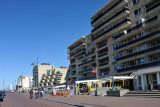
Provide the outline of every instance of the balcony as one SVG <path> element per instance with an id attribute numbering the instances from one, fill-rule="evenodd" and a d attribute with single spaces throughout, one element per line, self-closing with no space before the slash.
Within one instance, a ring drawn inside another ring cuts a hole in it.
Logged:
<path id="1" fill-rule="evenodd" d="M 99 66 L 99 67 L 103 66 L 108 65 L 108 62 L 102 62 L 104 63 L 100 63 Z"/>
<path id="2" fill-rule="evenodd" d="M 97 47 L 99 49 L 107 45 L 107 43 L 105 42 L 101 44 Z"/>
<path id="3" fill-rule="evenodd" d="M 136 52 L 123 56 L 116 59 L 118 61 L 122 60 L 123 59 L 124 59 L 135 56 L 149 52 L 150 52 L 160 49 L 160 44 L 157 45 L 152 47 L 147 48 L 147 49 Z"/>
<path id="4" fill-rule="evenodd" d="M 117 17 L 121 14 L 127 11 L 129 11 L 128 7 L 125 7 L 125 8 L 115 14 L 103 23 L 93 29 L 92 32 L 96 31 L 98 29 L 104 25 L 112 20 Z"/>
<path id="5" fill-rule="evenodd" d="M 78 57 L 78 61 L 79 60 L 88 56 L 94 53 L 94 51 L 92 51 L 84 55 Z"/>
<path id="6" fill-rule="evenodd" d="M 157 14 L 156 16 L 152 17 L 144 22 L 141 23 L 127 30 L 127 34 L 131 33 L 132 31 L 137 30 L 137 29 L 142 27 L 146 24 L 150 24 L 149 23 L 157 20 L 158 18 Z M 113 37 L 113 39 L 117 39 L 125 34 L 124 33 L 124 32 L 121 33 Z"/>
<path id="7" fill-rule="evenodd" d="M 99 58 L 104 56 L 108 54 L 109 53 L 105 52 L 100 54 L 99 53 L 98 58 Z"/>
<path id="8" fill-rule="evenodd" d="M 81 66 L 89 63 L 95 61 L 95 59 L 92 59 L 88 61 L 78 65 L 79 68 Z"/>
<path id="9" fill-rule="evenodd" d="M 75 76 L 76 76 L 76 73 L 73 73 L 70 75 Z"/>
<path id="10" fill-rule="evenodd" d="M 118 0 L 118 2 L 117 2 L 109 8 L 104 12 L 102 13 L 98 16 L 92 21 L 91 20 L 91 24 L 93 24 L 95 22 L 104 15 L 110 11 L 120 3 L 124 0 Z"/>
<path id="11" fill-rule="evenodd" d="M 146 7 L 146 12 L 148 12 L 160 6 L 160 1 L 158 1 L 158 2 L 154 4 L 147 8 Z"/>
<path id="12" fill-rule="evenodd" d="M 71 48 L 70 47 L 70 51 L 71 51 L 82 44 L 83 43 L 85 42 L 80 42 L 80 43 L 76 45 Z"/>
<path id="13" fill-rule="evenodd" d="M 135 43 L 145 39 L 153 37 L 159 34 L 160 34 L 160 30 L 156 30 L 156 31 L 150 33 L 141 37 L 134 40 L 128 42 L 124 44 L 117 47 L 116 46 L 116 50 L 120 49 L 127 46 Z"/>
<path id="14" fill-rule="evenodd" d="M 75 61 L 71 61 L 71 64 L 75 63 Z"/>
<path id="15" fill-rule="evenodd" d="M 135 70 L 143 68 L 155 66 L 160 65 L 160 59 L 153 61 L 151 61 L 147 63 L 136 65 L 133 66 L 120 69 L 117 70 L 117 72 L 122 72 L 131 70 Z"/>
<path id="16" fill-rule="evenodd" d="M 71 70 L 75 70 L 77 68 L 75 67 L 71 67 Z"/>
<path id="17" fill-rule="evenodd" d="M 74 53 L 70 55 L 70 57 L 74 56 L 79 53 L 85 51 L 85 48 L 83 48 Z"/>
<path id="18" fill-rule="evenodd" d="M 104 76 L 109 75 L 109 72 L 103 72 L 98 74 L 100 75 L 98 76 Z"/>
<path id="19" fill-rule="evenodd" d="M 122 25 L 131 21 L 129 18 L 127 18 L 122 21 L 118 23 L 114 26 L 105 31 L 100 34 L 96 36 L 93 35 L 92 37 L 92 41 L 94 41 L 99 38 L 108 33 L 121 26 Z"/>
<path id="20" fill-rule="evenodd" d="M 96 79 L 96 75 L 90 75 L 92 76 L 84 77 L 80 77 L 79 80 L 85 80 L 92 79 Z"/>
<path id="21" fill-rule="evenodd" d="M 93 68 L 88 68 L 83 70 L 82 70 L 78 72 L 79 74 L 89 72 L 93 70 Z"/>

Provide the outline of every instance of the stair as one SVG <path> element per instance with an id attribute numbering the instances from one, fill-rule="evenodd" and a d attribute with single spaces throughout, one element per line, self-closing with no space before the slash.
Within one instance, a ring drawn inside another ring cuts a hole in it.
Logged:
<path id="1" fill-rule="evenodd" d="M 157 92 L 151 91 L 144 92 L 138 91 L 131 91 L 127 93 L 122 97 L 136 97 L 149 98 L 160 98 L 160 93 L 158 90 Z"/>

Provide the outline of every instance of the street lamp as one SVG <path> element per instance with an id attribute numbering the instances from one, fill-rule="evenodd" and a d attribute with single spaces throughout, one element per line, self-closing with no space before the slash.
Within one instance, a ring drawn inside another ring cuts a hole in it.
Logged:
<path id="1" fill-rule="evenodd" d="M 32 62 L 31 66 L 32 64 L 32 66 L 36 64 L 34 63 L 37 63 L 37 74 L 38 72 L 38 56 L 37 58 L 37 62 Z M 38 98 L 39 96 L 39 77 L 37 75 L 38 82 L 37 87 L 38 85 Z M 36 81 L 35 79 L 34 81 Z"/>

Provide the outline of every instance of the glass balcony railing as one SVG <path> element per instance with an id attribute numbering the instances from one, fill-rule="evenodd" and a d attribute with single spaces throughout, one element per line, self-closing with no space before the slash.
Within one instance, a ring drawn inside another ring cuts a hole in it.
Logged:
<path id="1" fill-rule="evenodd" d="M 127 30 L 127 34 L 131 33 L 131 32 L 140 28 L 144 26 L 145 25 L 149 24 L 149 23 L 157 20 L 158 18 L 157 14 L 156 16 L 152 17 L 144 22 L 141 23 Z M 124 35 L 124 32 L 121 33 L 111 38 L 116 39 Z"/>
<path id="2" fill-rule="evenodd" d="M 123 59 L 129 58 L 135 56 L 149 52 L 154 52 L 152 51 L 159 50 L 160 48 L 160 44 L 153 46 L 140 51 L 129 54 L 118 58 L 115 60 L 119 61 Z"/>
<path id="3" fill-rule="evenodd" d="M 105 31 L 100 34 L 96 36 L 93 35 L 92 37 L 92 41 L 96 40 L 97 39 L 110 32 L 119 27 L 125 23 L 132 21 L 128 18 L 127 18 L 122 21 L 118 23 L 114 26 Z"/>
<path id="4" fill-rule="evenodd" d="M 96 75 L 90 75 L 92 76 L 84 77 L 80 77 L 79 80 L 85 80 L 92 79 L 96 79 Z"/>
<path id="5" fill-rule="evenodd" d="M 92 32 L 96 31 L 98 29 L 102 26 L 109 22 L 120 15 L 121 14 L 127 11 L 129 11 L 128 7 L 126 7 L 124 8 L 118 12 L 114 14 L 114 15 L 104 22 L 98 26 L 93 29 Z"/>
<path id="6" fill-rule="evenodd" d="M 69 56 L 71 57 L 81 52 L 85 51 L 85 48 L 83 48 L 74 53 Z"/>
<path id="7" fill-rule="evenodd" d="M 108 65 L 108 62 L 102 62 L 104 63 L 100 63 L 99 66 L 99 67 L 103 66 Z"/>
<path id="8" fill-rule="evenodd" d="M 91 60 L 85 62 L 78 65 L 79 68 L 81 66 L 89 63 L 95 61 L 95 59 L 91 59 Z"/>
<path id="9" fill-rule="evenodd" d="M 107 43 L 105 42 L 101 44 L 97 47 L 99 49 L 107 45 Z"/>
<path id="10" fill-rule="evenodd" d="M 148 12 L 160 6 L 160 1 L 158 1 L 158 2 L 152 5 L 146 9 L 146 12 Z"/>
<path id="11" fill-rule="evenodd" d="M 80 42 L 80 43 L 76 45 L 71 48 L 70 47 L 70 51 L 71 51 L 82 44 L 83 43 L 85 42 Z"/>
<path id="12" fill-rule="evenodd" d="M 117 6 L 117 5 L 123 1 L 124 0 L 118 0 L 118 2 L 117 2 L 105 11 L 98 16 L 92 21 L 91 20 L 91 24 L 93 24 L 95 22 L 105 14 L 107 13 Z"/>
<path id="13" fill-rule="evenodd" d="M 89 52 L 86 54 L 78 57 L 78 61 L 79 60 L 88 56 L 94 53 L 94 51 L 90 51 L 92 52 Z"/>
<path id="14" fill-rule="evenodd" d="M 110 71 L 106 72 L 99 73 L 99 76 L 104 76 L 109 75 L 109 72 Z"/>
<path id="15" fill-rule="evenodd" d="M 160 65 L 160 59 L 159 59 L 145 63 L 141 64 L 138 64 L 133 66 L 122 68 L 117 70 L 117 72 L 125 72 L 126 71 L 139 69 L 149 67 Z"/>
<path id="16" fill-rule="evenodd" d="M 89 72 L 93 70 L 93 68 L 89 68 L 81 70 L 78 72 L 79 74 Z"/>
<path id="17" fill-rule="evenodd" d="M 116 47 L 116 50 L 120 49 L 127 46 L 135 43 L 145 39 L 153 37 L 159 34 L 160 34 L 160 30 L 159 29 L 157 30 L 143 36 L 136 39 L 130 41 L 126 43 Z"/>
<path id="18" fill-rule="evenodd" d="M 108 52 L 105 52 L 100 54 L 99 53 L 98 58 L 99 58 L 104 56 L 108 54 Z"/>

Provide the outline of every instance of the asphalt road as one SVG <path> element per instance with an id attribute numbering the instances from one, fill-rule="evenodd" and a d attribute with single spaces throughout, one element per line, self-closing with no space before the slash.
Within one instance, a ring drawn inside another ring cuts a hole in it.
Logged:
<path id="1" fill-rule="evenodd" d="M 7 92 L 3 102 L 0 102 L 0 107 L 74 107 L 76 106 L 72 106 L 67 104 L 58 103 L 44 100 L 40 99 L 29 99 L 29 96 L 26 96 L 15 93 L 12 93 L 8 92 L 8 94 Z"/>

